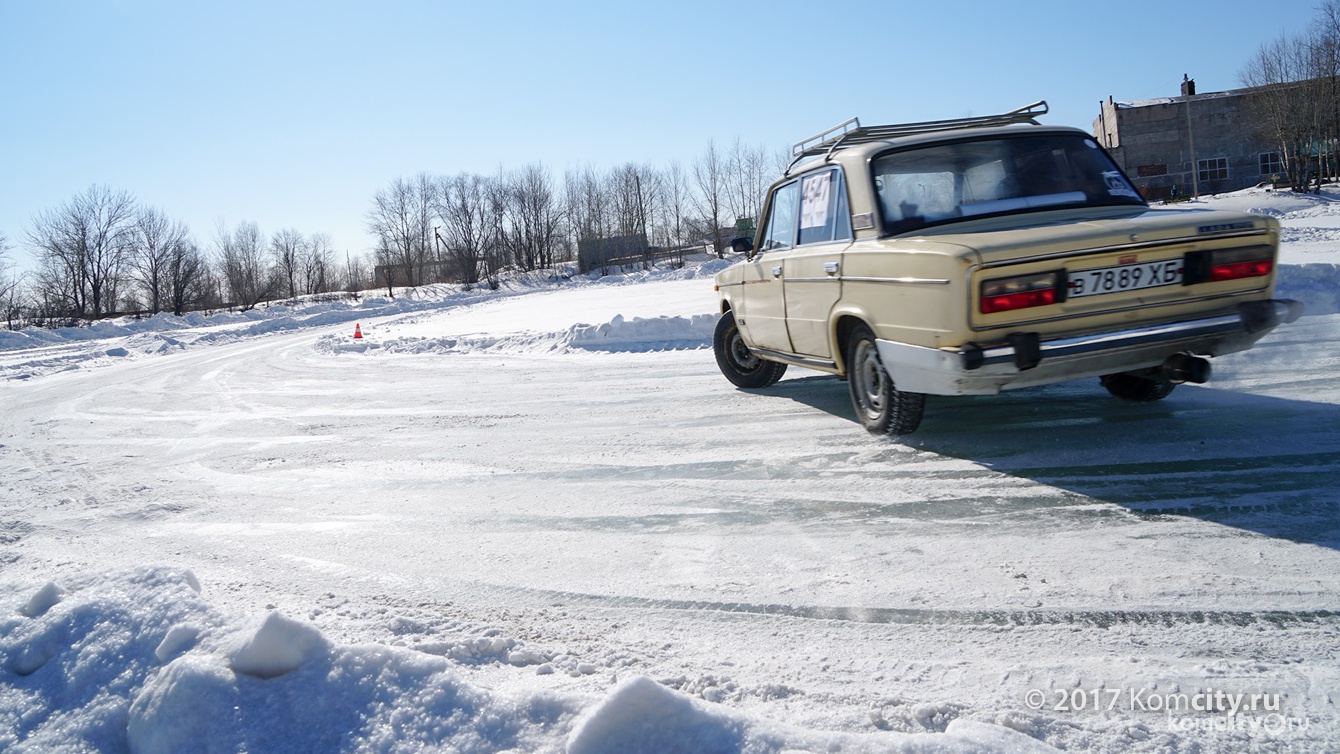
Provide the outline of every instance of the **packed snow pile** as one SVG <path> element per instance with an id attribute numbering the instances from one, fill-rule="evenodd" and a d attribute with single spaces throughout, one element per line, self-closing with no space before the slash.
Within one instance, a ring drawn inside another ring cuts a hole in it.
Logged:
<path id="1" fill-rule="evenodd" d="M 774 723 L 684 695 L 646 677 L 619 678 L 613 669 L 591 669 L 609 678 L 604 698 L 587 698 L 537 688 L 503 693 L 467 681 L 460 661 L 427 651 L 395 646 L 336 644 L 308 623 L 273 611 L 259 619 L 225 615 L 209 605 L 190 571 L 156 567 L 86 577 L 0 597 L 0 652 L 6 660 L 0 675 L 0 749 L 11 752 L 85 751 L 169 754 L 177 752 L 412 751 L 565 751 L 576 754 L 783 752 L 1020 752 L 1055 752 L 1053 748 L 1009 727 L 965 719 L 953 719 L 942 733 L 827 733 Z M 480 636 L 489 663 L 527 666 L 542 655 L 520 641 Z"/>
<path id="2" fill-rule="evenodd" d="M 465 335 L 453 337 L 404 337 L 381 341 L 364 338 L 354 341 L 344 334 L 329 334 L 321 337 L 314 346 L 318 351 L 330 353 L 367 352 L 371 350 L 401 354 L 444 354 L 482 351 L 543 352 L 570 349 L 619 352 L 673 350 L 699 348 L 710 346 L 717 317 L 709 313 L 687 316 L 635 317 L 628 319 L 616 314 L 609 322 L 600 325 L 576 324 L 556 332 L 527 332 L 497 335 Z"/>
<path id="3" fill-rule="evenodd" d="M 717 318 L 714 314 L 703 314 L 687 318 L 681 317 L 637 318 L 626 320 L 620 314 L 607 323 L 596 326 L 584 325 L 576 326 L 571 329 L 570 343 L 573 347 L 595 350 L 628 351 L 635 350 L 671 350 L 677 348 L 705 347 L 710 345 Z"/>

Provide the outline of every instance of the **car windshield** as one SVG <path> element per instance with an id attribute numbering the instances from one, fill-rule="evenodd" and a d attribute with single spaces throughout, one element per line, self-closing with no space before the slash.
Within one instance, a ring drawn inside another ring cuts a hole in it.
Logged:
<path id="1" fill-rule="evenodd" d="M 1143 206 L 1145 201 L 1096 143 L 1083 135 L 1048 134 L 1010 136 L 964 141 L 885 153 L 874 161 L 873 168 L 886 233 L 895 234 L 918 228 L 980 217 L 1060 207 L 1131 205 Z"/>

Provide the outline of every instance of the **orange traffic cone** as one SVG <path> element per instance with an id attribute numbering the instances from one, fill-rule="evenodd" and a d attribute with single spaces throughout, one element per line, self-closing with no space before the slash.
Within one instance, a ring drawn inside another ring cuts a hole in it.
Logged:
<path id="1" fill-rule="evenodd" d="M 355 330 L 353 337 L 355 339 L 362 339 L 363 337 L 359 323 L 356 323 Z"/>

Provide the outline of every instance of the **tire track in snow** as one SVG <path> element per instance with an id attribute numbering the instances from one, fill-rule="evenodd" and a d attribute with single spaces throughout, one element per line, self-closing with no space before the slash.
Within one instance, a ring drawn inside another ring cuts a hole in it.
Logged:
<path id="1" fill-rule="evenodd" d="M 1275 628 L 1340 625 L 1340 610 L 1041 610 L 980 610 L 846 607 L 661 599 L 491 586 L 490 590 L 543 599 L 553 607 L 579 607 L 757 615 L 872 624 L 983 626 L 1070 626 L 1100 628 L 1129 625 L 1160 626 L 1217 625 L 1239 627 L 1258 626 Z"/>

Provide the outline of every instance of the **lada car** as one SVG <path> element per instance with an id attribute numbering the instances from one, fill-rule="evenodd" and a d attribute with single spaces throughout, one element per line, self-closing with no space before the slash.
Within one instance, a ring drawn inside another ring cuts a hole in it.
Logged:
<path id="1" fill-rule="evenodd" d="M 1151 208 L 1106 152 L 1083 130 L 1037 124 L 1047 105 L 1042 101 L 1003 115 L 866 128 L 855 119 L 795 145 L 793 164 L 769 190 L 755 237 L 732 242 L 748 258 L 716 274 L 720 314 L 714 341 L 716 360 L 727 379 L 741 388 L 762 388 L 777 382 L 790 364 L 830 372 L 846 380 L 859 422 L 874 433 L 909 434 L 920 424 L 926 395 L 977 395 L 1096 376 L 1111 395 L 1131 402 L 1160 400 L 1182 382 L 1204 383 L 1211 373 L 1208 358 L 1246 349 L 1281 322 L 1293 322 L 1303 311 L 1298 302 L 1273 299 L 1280 225 L 1268 216 L 1190 208 Z"/>

